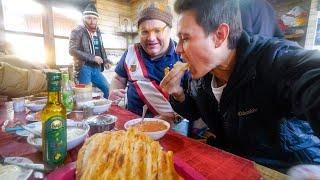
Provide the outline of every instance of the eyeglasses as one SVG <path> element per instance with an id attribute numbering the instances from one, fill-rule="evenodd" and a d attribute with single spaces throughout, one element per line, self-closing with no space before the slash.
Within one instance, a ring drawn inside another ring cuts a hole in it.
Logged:
<path id="1" fill-rule="evenodd" d="M 167 26 L 166 24 L 165 26 L 161 28 L 157 28 L 146 30 L 148 29 L 139 29 L 139 33 L 141 37 L 147 37 L 148 35 L 153 33 L 157 36 L 163 35 L 162 34 L 166 28 Z"/>

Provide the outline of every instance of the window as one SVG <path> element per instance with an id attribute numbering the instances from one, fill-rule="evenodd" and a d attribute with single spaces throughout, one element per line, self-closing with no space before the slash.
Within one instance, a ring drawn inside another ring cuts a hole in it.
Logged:
<path id="1" fill-rule="evenodd" d="M 34 62 L 45 63 L 45 51 L 43 39 L 42 37 L 39 37 L 27 35 L 21 35 L 10 33 L 6 33 L 5 36 L 6 37 L 6 41 L 10 43 L 13 51 L 17 56 L 23 60 L 29 61 L 30 62 Z"/>
<path id="2" fill-rule="evenodd" d="M 55 38 L 55 42 L 56 58 L 56 64 L 59 65 L 71 65 L 73 64 L 73 60 L 72 56 L 69 55 L 69 40 L 67 39 L 63 39 Z"/>
<path id="3" fill-rule="evenodd" d="M 73 64 L 73 60 L 72 56 L 69 55 L 69 37 L 71 32 L 75 27 L 81 23 L 81 20 L 82 16 L 81 12 L 74 9 L 68 8 L 63 8 L 53 7 L 53 16 L 54 26 L 55 42 L 56 60 L 56 64 L 59 65 L 71 65 Z"/>
<path id="4" fill-rule="evenodd" d="M 10 45 L 12 47 L 13 53 L 23 60 L 42 63 L 45 63 L 46 57 L 45 52 L 42 19 L 43 13 L 45 13 L 43 5 L 34 0 L 0 0 L 2 2 L 4 19 L 5 39 Z M 81 21 L 82 15 L 80 11 L 70 8 L 52 7 L 55 44 L 56 65 L 69 65 L 73 63 L 72 58 L 69 54 L 69 37 L 72 29 L 82 22 Z"/>
<path id="5" fill-rule="evenodd" d="M 25 1 L 17 0 L 2 0 L 3 8 L 4 21 L 5 33 L 5 41 L 9 43 L 12 49 L 13 53 L 22 59 L 27 61 L 34 62 L 45 63 L 45 56 L 44 39 L 42 36 L 43 31 L 42 28 L 42 17 L 43 9 L 42 5 L 34 1 L 30 0 L 23 0 Z M 29 35 L 33 33 L 35 35 Z"/>
<path id="6" fill-rule="evenodd" d="M 42 27 L 42 18 L 43 9 L 42 5 L 32 0 L 2 0 L 3 5 L 4 23 L 5 30 L 19 31 L 22 32 L 38 33 L 42 33 L 43 32 Z"/>
<path id="7" fill-rule="evenodd" d="M 54 34 L 60 36 L 64 36 L 69 37 L 70 34 L 72 30 L 73 29 L 78 25 L 81 23 L 81 19 L 82 15 L 80 11 L 74 9 L 66 8 L 61 8 L 53 7 L 53 12 L 54 30 Z"/>

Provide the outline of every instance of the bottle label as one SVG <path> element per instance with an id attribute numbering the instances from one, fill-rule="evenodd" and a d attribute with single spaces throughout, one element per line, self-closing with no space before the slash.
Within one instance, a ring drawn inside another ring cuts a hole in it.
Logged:
<path id="1" fill-rule="evenodd" d="M 48 91 L 51 92 L 56 92 L 60 91 L 60 86 L 61 88 L 60 83 L 60 81 L 48 81 Z"/>
<path id="2" fill-rule="evenodd" d="M 45 139 L 43 141 L 44 159 L 47 163 L 47 164 L 55 166 L 62 164 L 66 156 L 67 152 L 67 138 L 66 125 L 66 121 L 64 116 L 52 116 L 45 122 L 43 130 L 44 130 L 44 135 Z"/>
<path id="3" fill-rule="evenodd" d="M 68 110 L 72 110 L 74 105 L 73 96 L 73 92 L 71 91 L 63 91 L 62 94 L 63 104 L 66 108 Z"/>

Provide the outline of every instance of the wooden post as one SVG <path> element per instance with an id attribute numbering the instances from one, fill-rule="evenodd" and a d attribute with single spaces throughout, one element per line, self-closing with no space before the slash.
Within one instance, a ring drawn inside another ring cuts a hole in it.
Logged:
<path id="1" fill-rule="evenodd" d="M 46 56 L 46 64 L 51 68 L 56 68 L 55 46 L 54 32 L 53 17 L 53 13 L 52 8 L 48 0 L 44 0 L 43 3 L 44 7 L 44 11 L 42 19 L 43 33 L 44 37 L 44 41 Z"/>
<path id="2" fill-rule="evenodd" d="M 0 47 L 4 47 L 5 41 L 5 34 L 4 29 L 5 31 L 4 22 L 4 18 L 3 11 L 2 0 L 0 0 Z"/>

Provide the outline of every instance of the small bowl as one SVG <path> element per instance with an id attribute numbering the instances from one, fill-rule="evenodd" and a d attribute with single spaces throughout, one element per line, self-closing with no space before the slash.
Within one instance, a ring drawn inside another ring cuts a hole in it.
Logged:
<path id="1" fill-rule="evenodd" d="M 167 132 L 170 128 L 170 124 L 166 121 L 161 119 L 151 118 L 144 118 L 144 121 L 155 121 L 160 122 L 167 126 L 167 128 L 163 130 L 159 131 L 149 132 L 142 132 L 144 133 L 151 137 L 153 140 L 157 140 L 163 137 Z M 124 127 L 126 130 L 131 126 L 141 122 L 141 118 L 137 118 L 139 119 L 135 119 L 127 121 L 124 125 Z"/>
<path id="2" fill-rule="evenodd" d="M 40 111 L 44 108 L 45 104 L 26 104 L 25 106 L 29 109 L 34 112 L 36 112 Z"/>
<path id="3" fill-rule="evenodd" d="M 48 92 L 47 94 L 47 92 L 42 92 L 38 93 L 34 95 L 28 96 L 28 99 L 33 101 L 34 100 L 40 100 L 47 99 Z"/>
<path id="4" fill-rule="evenodd" d="M 34 112 L 37 112 L 42 110 L 46 104 L 47 100 L 46 99 L 42 99 L 42 100 L 31 101 L 25 104 L 25 106 L 29 109 Z"/>
<path id="5" fill-rule="evenodd" d="M 75 111 L 68 112 L 67 115 L 67 119 L 70 119 L 76 121 L 82 121 L 84 118 L 84 111 L 80 110 L 73 110 Z"/>
<path id="6" fill-rule="evenodd" d="M 93 116 L 88 118 L 85 122 L 90 125 L 90 130 L 89 135 L 92 135 L 96 133 L 100 133 L 105 131 L 109 131 L 113 129 L 114 129 L 116 121 L 117 121 L 117 117 L 112 115 L 96 115 L 98 116 Z"/>
<path id="7" fill-rule="evenodd" d="M 100 99 L 98 100 L 92 100 L 93 104 L 94 104 L 93 111 L 94 114 L 100 114 L 108 111 L 111 106 L 112 103 L 113 102 L 107 99 Z"/>
<path id="8" fill-rule="evenodd" d="M 88 133 L 90 129 L 90 126 L 87 124 L 83 122 L 77 122 L 69 120 L 67 122 L 67 150 L 70 150 L 74 148 L 83 142 L 87 136 Z M 27 138 L 27 142 L 37 148 L 37 149 L 42 150 L 42 140 L 40 137 L 36 137 L 32 134 L 29 134 Z M 38 129 L 41 129 L 41 126 L 39 126 Z M 81 131 L 77 130 L 80 129 Z"/>

